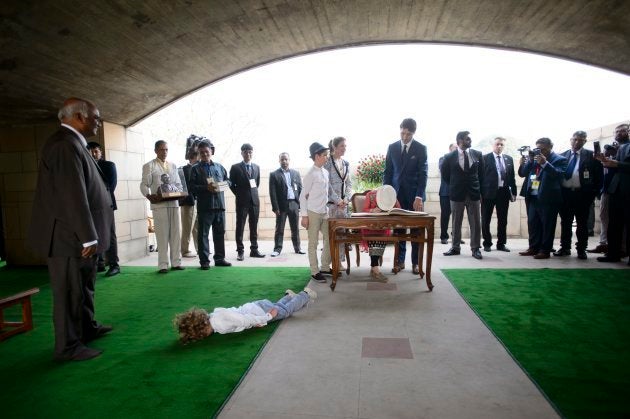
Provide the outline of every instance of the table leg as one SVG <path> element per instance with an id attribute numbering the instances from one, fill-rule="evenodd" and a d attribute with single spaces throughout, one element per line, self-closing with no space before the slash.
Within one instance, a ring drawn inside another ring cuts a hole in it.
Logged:
<path id="1" fill-rule="evenodd" d="M 427 257 L 426 272 L 426 276 L 427 286 L 431 292 L 434 287 L 431 281 L 431 273 L 432 259 L 434 239 L 434 228 L 432 223 L 427 230 Z"/>
<path id="2" fill-rule="evenodd" d="M 336 237 L 336 230 L 334 230 L 329 226 L 329 239 L 331 251 L 332 268 L 332 279 L 330 287 L 332 291 L 334 291 L 339 273 L 339 265 L 340 261 L 338 247 Z"/>
<path id="3" fill-rule="evenodd" d="M 418 233 L 419 237 L 417 238 L 421 239 L 418 243 L 418 260 L 419 276 L 421 279 L 424 278 L 423 264 L 424 254 L 424 243 L 426 239 L 426 232 L 425 228 L 420 228 Z"/>

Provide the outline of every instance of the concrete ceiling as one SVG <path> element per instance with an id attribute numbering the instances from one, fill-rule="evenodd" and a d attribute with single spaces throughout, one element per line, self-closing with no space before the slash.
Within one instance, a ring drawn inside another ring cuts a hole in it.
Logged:
<path id="1" fill-rule="evenodd" d="M 431 1 L 381 0 L 131 0 L 72 1 L 66 0 L 3 0 L 0 4 L 0 124 L 41 120 L 53 118 L 60 103 L 68 96 L 84 97 L 96 102 L 106 120 L 128 126 L 175 100 L 224 77 L 261 64 L 310 52 L 356 45 L 409 42 L 449 43 L 495 47 L 536 52 L 587 63 L 630 75 L 630 0 L 435 0 Z"/>

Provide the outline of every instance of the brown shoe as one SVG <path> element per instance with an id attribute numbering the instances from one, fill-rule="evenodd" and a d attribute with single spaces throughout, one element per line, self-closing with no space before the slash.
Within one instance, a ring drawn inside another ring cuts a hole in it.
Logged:
<path id="1" fill-rule="evenodd" d="M 537 255 L 538 252 L 536 250 L 532 249 L 528 249 L 528 250 L 521 252 L 519 252 L 519 255 L 524 256 L 533 256 Z"/>
<path id="2" fill-rule="evenodd" d="M 550 257 L 550 253 L 546 252 L 538 252 L 534 257 L 534 259 L 549 259 Z"/>
<path id="3" fill-rule="evenodd" d="M 392 270 L 393 273 L 396 273 L 401 271 L 405 269 L 405 264 L 403 263 L 398 263 Z"/>
<path id="4" fill-rule="evenodd" d="M 608 249 L 608 245 L 606 244 L 599 244 L 594 249 L 590 249 L 586 251 L 589 253 L 607 253 Z"/>

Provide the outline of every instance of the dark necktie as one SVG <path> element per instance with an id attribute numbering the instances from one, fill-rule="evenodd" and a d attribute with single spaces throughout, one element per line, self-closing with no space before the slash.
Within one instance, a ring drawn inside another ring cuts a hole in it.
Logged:
<path id="1" fill-rule="evenodd" d="M 464 171 L 468 171 L 470 168 L 469 160 L 468 155 L 465 150 L 464 153 Z"/>
<path id="2" fill-rule="evenodd" d="M 574 152 L 568 165 L 565 174 L 565 179 L 568 180 L 571 178 L 575 168 L 577 160 L 577 153 Z"/>
<path id="3" fill-rule="evenodd" d="M 246 167 L 247 173 L 249 178 L 251 178 L 252 174 L 251 167 L 251 165 L 247 164 Z"/>
<path id="4" fill-rule="evenodd" d="M 405 144 L 403 148 L 402 157 L 403 160 L 407 158 L 408 154 L 408 144 Z"/>
<path id="5" fill-rule="evenodd" d="M 501 180 L 505 182 L 506 175 L 506 171 L 502 161 L 501 156 L 497 156 L 497 160 L 499 165 L 499 170 L 501 178 Z"/>

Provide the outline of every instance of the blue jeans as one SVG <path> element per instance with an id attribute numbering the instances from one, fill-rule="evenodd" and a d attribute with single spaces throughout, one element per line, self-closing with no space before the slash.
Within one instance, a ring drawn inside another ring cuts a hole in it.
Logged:
<path id="1" fill-rule="evenodd" d="M 288 295 L 286 295 L 277 302 L 273 303 L 268 300 L 259 300 L 252 302 L 262 308 L 265 312 L 269 312 L 272 308 L 276 308 L 278 312 L 277 316 L 271 321 L 275 321 L 290 317 L 293 313 L 298 311 L 304 307 L 309 301 L 309 295 L 303 291 L 292 297 Z"/>

